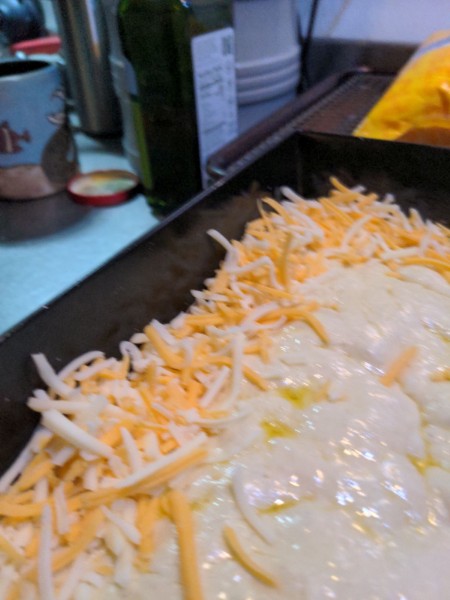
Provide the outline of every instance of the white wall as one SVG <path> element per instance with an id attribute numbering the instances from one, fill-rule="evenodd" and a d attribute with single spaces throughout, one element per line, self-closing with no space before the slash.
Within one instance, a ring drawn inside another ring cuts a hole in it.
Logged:
<path id="1" fill-rule="evenodd" d="M 52 0 L 40 0 L 40 3 L 44 12 L 46 25 L 48 30 L 52 33 L 57 32 L 57 27 L 54 10 L 52 4 Z"/>
<path id="2" fill-rule="evenodd" d="M 315 37 L 326 37 L 361 40 L 412 43 L 419 43 L 431 33 L 440 29 L 450 29 L 450 0 L 320 0 L 314 33 Z M 296 0 L 298 5 L 304 31 L 305 30 L 311 4 L 311 0 Z"/>

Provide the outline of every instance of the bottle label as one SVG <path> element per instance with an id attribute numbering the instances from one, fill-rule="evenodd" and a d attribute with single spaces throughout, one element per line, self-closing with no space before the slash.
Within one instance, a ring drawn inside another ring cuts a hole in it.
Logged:
<path id="1" fill-rule="evenodd" d="M 125 76 L 124 80 L 125 82 L 126 90 L 131 96 L 138 97 L 138 86 L 135 71 L 131 63 L 127 58 L 123 57 Z"/>
<path id="2" fill-rule="evenodd" d="M 196 105 L 196 110 L 202 183 L 204 188 L 208 185 L 209 177 L 206 171 L 206 164 L 209 156 L 237 136 L 238 131 L 234 36 L 234 30 L 230 27 L 208 33 L 193 38 L 191 45 Z"/>

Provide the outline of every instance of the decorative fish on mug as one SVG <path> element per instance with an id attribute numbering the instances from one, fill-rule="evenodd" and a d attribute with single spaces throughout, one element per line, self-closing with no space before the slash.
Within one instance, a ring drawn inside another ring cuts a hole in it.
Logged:
<path id="1" fill-rule="evenodd" d="M 13 154 L 21 152 L 24 148 L 18 143 L 22 141 L 30 143 L 31 137 L 28 130 L 24 130 L 22 134 L 18 133 L 11 128 L 7 120 L 0 123 L 0 153 Z"/>

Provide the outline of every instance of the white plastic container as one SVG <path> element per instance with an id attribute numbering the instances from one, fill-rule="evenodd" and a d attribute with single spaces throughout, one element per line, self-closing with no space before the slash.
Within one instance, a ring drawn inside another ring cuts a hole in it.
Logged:
<path id="1" fill-rule="evenodd" d="M 238 122 L 239 132 L 242 133 L 268 116 L 295 98 L 296 90 L 299 80 L 299 74 L 295 71 L 292 76 L 275 84 L 273 83 L 261 86 L 238 91 Z"/>
<path id="2" fill-rule="evenodd" d="M 240 106 L 261 102 L 282 96 L 291 92 L 295 95 L 295 90 L 298 83 L 298 75 L 294 74 L 294 75 L 286 79 L 275 84 L 270 84 L 259 87 L 243 90 L 238 92 L 238 102 Z"/>
<path id="3" fill-rule="evenodd" d="M 238 93 L 238 124 L 240 133 L 259 122 L 291 100 L 295 97 L 300 75 L 300 48 L 298 36 L 298 26 L 295 0 L 234 0 L 234 20 L 236 35 L 236 78 Z"/>
<path id="4" fill-rule="evenodd" d="M 236 41 L 236 56 L 238 64 L 256 61 L 266 58 L 272 59 L 280 54 L 286 54 L 298 45 L 298 39 L 297 14 L 295 0 L 235 0 L 233 4 Z"/>
<path id="5" fill-rule="evenodd" d="M 293 64 L 281 69 L 276 70 L 265 73 L 253 75 L 245 77 L 240 77 L 237 81 L 237 87 L 238 91 L 255 90 L 272 85 L 275 86 L 279 84 L 295 78 L 298 84 L 299 66 L 298 62 L 294 62 Z"/>
<path id="6" fill-rule="evenodd" d="M 250 61 L 238 62 L 236 64 L 236 73 L 238 78 L 250 76 L 252 75 L 263 74 L 285 68 L 294 64 L 298 65 L 300 61 L 300 49 L 299 45 L 295 45 L 292 49 L 285 53 Z"/>
<path id="7" fill-rule="evenodd" d="M 295 98 L 295 90 L 291 90 L 284 94 L 268 100 L 257 100 L 248 104 L 241 104 L 238 109 L 238 124 L 239 132 L 243 133 L 250 128 L 263 120 Z"/>

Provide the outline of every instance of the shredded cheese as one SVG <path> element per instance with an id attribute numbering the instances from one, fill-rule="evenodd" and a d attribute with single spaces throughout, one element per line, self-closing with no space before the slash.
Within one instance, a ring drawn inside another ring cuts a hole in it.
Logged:
<path id="1" fill-rule="evenodd" d="M 184 446 L 157 460 L 149 464 L 138 471 L 118 482 L 115 487 L 121 489 L 131 487 L 143 481 L 147 480 L 170 465 L 175 465 L 178 460 L 184 458 L 190 453 L 206 442 L 206 436 L 202 433 L 183 445 Z"/>
<path id="2" fill-rule="evenodd" d="M 243 471 L 241 467 L 237 467 L 233 473 L 232 484 L 234 496 L 238 507 L 245 519 L 252 528 L 264 541 L 270 545 L 274 542 L 274 535 L 266 525 L 261 520 L 248 503 L 245 493 L 243 478 Z"/>
<path id="3" fill-rule="evenodd" d="M 104 515 L 112 522 L 116 525 L 130 542 L 136 545 L 140 543 L 141 539 L 141 535 L 137 528 L 133 525 L 110 510 L 106 507 L 104 505 L 101 509 Z"/>
<path id="4" fill-rule="evenodd" d="M 52 560 L 51 551 L 52 529 L 52 516 L 50 507 L 47 505 L 43 508 L 40 524 L 40 540 L 38 560 L 38 586 L 40 597 L 47 600 L 56 600 L 53 583 L 51 566 Z"/>
<path id="5" fill-rule="evenodd" d="M 77 536 L 73 540 L 71 546 L 64 549 L 61 549 L 54 553 L 51 563 L 52 572 L 57 572 L 71 564 L 76 558 L 80 554 L 87 549 L 90 544 L 96 537 L 100 526 L 104 519 L 101 509 L 97 508 L 85 515 L 82 523 L 77 526 Z M 34 579 L 37 575 L 36 568 L 32 567 L 26 574 L 30 579 Z"/>
<path id="6" fill-rule="evenodd" d="M 385 371 L 384 375 L 380 378 L 380 382 L 387 387 L 392 385 L 409 365 L 413 361 L 417 354 L 418 350 L 416 346 L 410 346 L 403 350 L 400 354 L 388 367 Z"/>
<path id="7" fill-rule="evenodd" d="M 44 354 L 39 353 L 31 355 L 34 361 L 40 376 L 45 383 L 52 389 L 63 397 L 65 397 L 71 394 L 73 390 L 70 386 L 64 383 L 56 374 Z"/>
<path id="8" fill-rule="evenodd" d="M 256 563 L 245 551 L 240 543 L 234 530 L 229 526 L 225 526 L 223 532 L 224 538 L 227 546 L 235 559 L 254 577 L 263 583 L 271 587 L 278 587 L 278 584 L 275 578 Z"/>
<path id="9" fill-rule="evenodd" d="M 56 528 L 59 534 L 62 535 L 66 534 L 69 530 L 69 518 L 67 508 L 67 501 L 66 496 L 64 490 L 64 484 L 62 483 L 55 488 L 54 492 L 55 508 L 56 524 Z"/>
<path id="10" fill-rule="evenodd" d="M 58 600 L 69 600 L 73 595 L 76 588 L 80 581 L 84 571 L 85 565 L 85 557 L 81 553 L 76 559 L 72 565 L 65 581 L 58 594 Z"/>
<path id="11" fill-rule="evenodd" d="M 27 465 L 32 455 L 36 438 L 40 435 L 42 429 L 40 425 L 33 435 L 31 439 L 22 451 L 16 460 L 0 478 L 0 494 L 4 493 L 8 489 L 11 484 L 24 469 Z"/>
<path id="12" fill-rule="evenodd" d="M 84 587 L 84 574 L 92 585 L 101 585 L 104 575 L 126 590 L 134 568 L 147 573 L 152 555 L 157 549 L 156 523 L 165 513 L 174 521 L 179 535 L 181 574 L 185 597 L 199 599 L 202 594 L 195 553 L 193 521 L 188 499 L 181 492 L 167 491 L 184 484 L 197 469 L 214 461 L 215 439 L 247 415 L 244 393 L 251 389 L 267 391 L 273 387 L 271 371 L 252 366 L 255 355 L 266 365 L 271 359 L 270 334 L 291 323 L 303 323 L 315 333 L 321 346 L 331 341 L 320 312 L 325 307 L 302 296 L 309 286 L 325 285 L 330 264 L 357 265 L 373 260 L 383 264 L 393 277 L 408 278 L 404 273 L 411 266 L 431 270 L 444 286 L 450 279 L 449 229 L 424 220 L 414 209 L 406 216 L 389 196 L 382 200 L 360 188 L 350 189 L 332 177 L 333 189 L 328 197 L 309 202 L 288 187 L 280 189 L 288 202 L 265 197 L 258 201 L 260 217 L 249 224 L 241 242 L 228 240 L 219 231 L 209 230 L 208 235 L 225 250 L 225 257 L 214 277 L 206 281 L 204 291 L 193 291 L 194 305 L 167 324 L 152 320 L 145 329 L 120 344 L 121 359 L 109 358 L 99 351 L 86 352 L 56 372 L 42 353 L 32 357 L 47 390 L 33 390 L 27 405 L 42 416 L 42 423 L 15 463 L 0 478 L 0 552 L 14 576 L 6 588 L 9 599 L 55 593 L 55 577 L 49 574 L 49 564 L 57 579 L 58 600 L 67 600 Z M 232 493 L 244 521 L 269 545 L 274 539 L 274 532 L 247 502 L 241 469 L 237 468 L 231 478 Z M 252 575 L 270 586 L 277 585 L 274 578 L 263 570 L 243 551 L 232 528 L 225 528 L 224 535 L 231 553 Z M 386 368 L 379 381 L 388 387 L 398 381 L 417 356 L 417 347 L 409 346 Z M 83 572 L 94 546 L 99 553 L 114 554 L 117 562 Z M 449 378 L 448 364 L 429 374 L 430 380 L 445 386 Z M 28 525 L 32 531 L 21 546 L 1 526 L 23 532 Z M 241 446 L 220 453 L 229 460 Z M 41 522 L 43 530 L 38 534 L 35 527 Z M 242 448 L 253 440 L 251 433 Z"/>
<path id="13" fill-rule="evenodd" d="M 450 381 L 450 367 L 445 367 L 431 374 L 431 379 L 438 382 L 441 381 Z"/>
<path id="14" fill-rule="evenodd" d="M 86 432 L 64 416 L 58 411 L 52 409 L 43 413 L 42 422 L 48 429 L 58 435 L 69 443 L 80 449 L 106 458 L 112 455 L 112 449 L 108 446 Z"/>
<path id="15" fill-rule="evenodd" d="M 4 553 L 15 563 L 22 564 L 25 560 L 24 556 L 7 538 L 0 534 L 0 552 Z"/>
<path id="16" fill-rule="evenodd" d="M 202 600 L 203 596 L 202 588 L 197 561 L 197 556 L 195 539 L 196 539 L 192 513 L 186 498 L 179 490 L 172 490 L 169 494 L 169 498 L 170 514 L 177 529 L 179 541 L 181 579 L 183 586 L 183 595 L 185 600 Z"/>
<path id="17" fill-rule="evenodd" d="M 104 353 L 99 351 L 90 351 L 81 355 L 70 362 L 62 369 L 58 373 L 58 378 L 63 381 L 66 379 L 81 367 L 97 359 L 100 359 L 104 357 Z"/>

